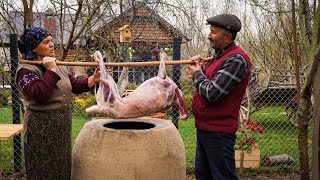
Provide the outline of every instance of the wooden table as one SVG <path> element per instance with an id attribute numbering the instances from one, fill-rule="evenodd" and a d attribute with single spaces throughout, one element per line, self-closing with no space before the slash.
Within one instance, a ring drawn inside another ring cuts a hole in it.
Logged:
<path id="1" fill-rule="evenodd" d="M 22 132 L 23 128 L 23 125 L 21 124 L 0 124 L 0 140 L 8 140 L 12 139 L 12 137 Z M 2 179 L 2 173 L 1 160 L 0 163 L 0 180 Z"/>
<path id="2" fill-rule="evenodd" d="M 0 124 L 0 140 L 10 140 L 13 136 L 18 134 L 21 133 L 22 129 L 23 129 L 23 125 L 21 124 Z"/>

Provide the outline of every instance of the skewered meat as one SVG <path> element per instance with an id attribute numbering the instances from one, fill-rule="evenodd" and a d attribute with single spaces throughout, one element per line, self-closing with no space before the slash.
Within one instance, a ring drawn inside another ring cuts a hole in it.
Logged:
<path id="1" fill-rule="evenodd" d="M 165 62 L 168 58 L 165 52 L 160 52 L 160 64 L 158 74 L 157 76 L 145 81 L 137 88 L 126 97 L 120 97 L 117 86 L 112 76 L 108 73 L 104 64 L 102 55 L 98 50 L 94 54 L 95 60 L 99 62 L 101 76 L 99 88 L 96 94 L 97 105 L 92 106 L 86 109 L 86 113 L 91 114 L 102 114 L 115 119 L 148 116 L 154 113 L 163 111 L 169 109 L 174 105 L 178 105 L 180 112 L 180 119 L 184 120 L 188 120 L 188 114 L 185 97 L 183 93 L 173 81 L 166 75 Z"/>

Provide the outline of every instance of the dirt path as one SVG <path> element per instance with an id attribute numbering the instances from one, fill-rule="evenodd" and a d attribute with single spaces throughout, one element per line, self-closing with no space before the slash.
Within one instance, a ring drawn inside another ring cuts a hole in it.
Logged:
<path id="1" fill-rule="evenodd" d="M 299 174 L 293 173 L 289 173 L 291 174 L 284 174 L 286 175 L 280 174 L 282 175 L 276 174 L 262 174 L 250 176 L 245 176 L 239 177 L 239 180 L 299 180 L 300 178 Z M 195 176 L 192 174 L 187 176 L 187 180 L 196 180 Z"/>
<path id="2" fill-rule="evenodd" d="M 299 180 L 300 178 L 299 174 L 297 173 L 292 173 L 288 174 L 268 174 L 263 174 L 248 176 L 247 175 L 245 176 L 239 177 L 239 180 Z M 20 177 L 16 175 L 10 175 L 12 176 L 3 177 L 3 180 L 26 180 L 26 178 L 24 177 Z M 187 179 L 185 180 L 196 180 L 194 174 L 189 174 L 191 175 L 187 175 Z"/>

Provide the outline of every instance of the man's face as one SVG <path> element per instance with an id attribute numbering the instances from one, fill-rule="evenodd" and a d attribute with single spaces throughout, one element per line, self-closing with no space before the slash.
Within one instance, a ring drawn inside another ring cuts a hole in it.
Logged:
<path id="1" fill-rule="evenodd" d="M 230 41 L 230 38 L 231 34 L 226 32 L 225 30 L 219 27 L 214 26 L 210 26 L 210 33 L 208 35 L 208 39 L 210 42 L 210 46 L 217 51 L 219 51 L 228 45 Z"/>

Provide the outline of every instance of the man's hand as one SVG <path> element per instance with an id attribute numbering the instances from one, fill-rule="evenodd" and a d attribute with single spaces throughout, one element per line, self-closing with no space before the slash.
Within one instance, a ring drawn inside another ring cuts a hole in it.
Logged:
<path id="1" fill-rule="evenodd" d="M 189 77 L 192 78 L 193 78 L 194 75 L 196 71 L 201 71 L 202 69 L 202 65 L 204 64 L 204 60 L 203 59 L 200 55 L 197 55 L 192 57 L 189 59 L 195 62 L 195 64 L 193 64 L 189 65 Z"/>
<path id="2" fill-rule="evenodd" d="M 50 70 L 56 72 L 57 67 L 56 63 L 56 59 L 52 57 L 44 57 L 42 63 L 44 67 L 48 70 Z"/>

